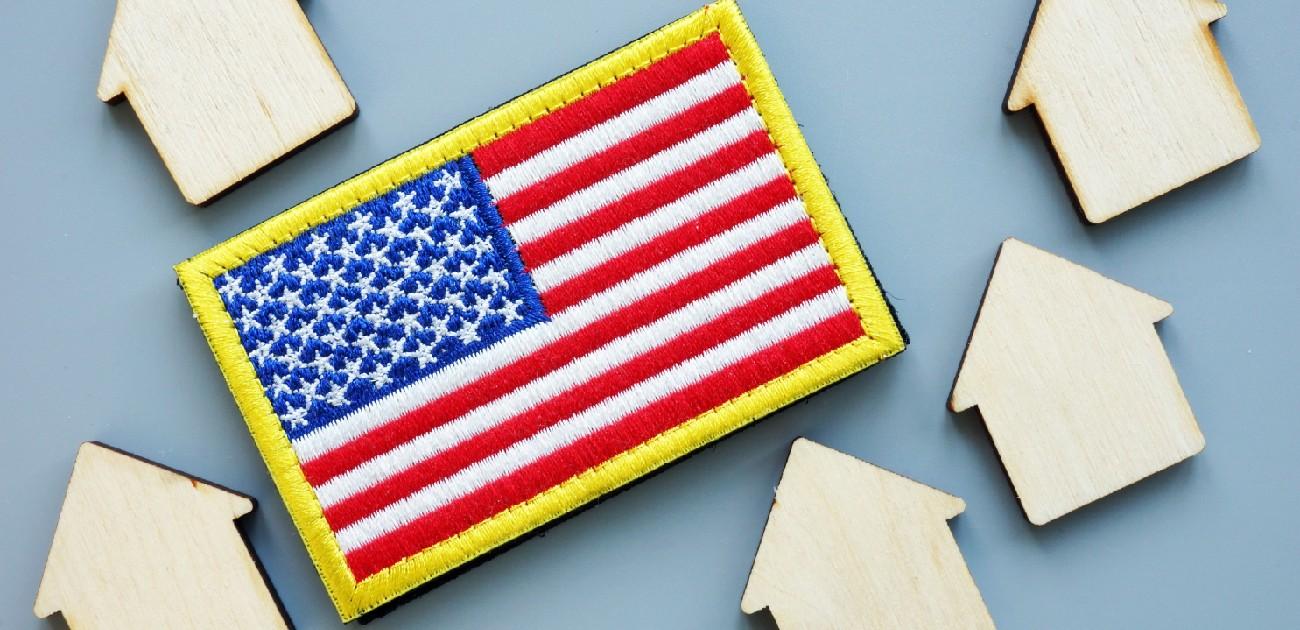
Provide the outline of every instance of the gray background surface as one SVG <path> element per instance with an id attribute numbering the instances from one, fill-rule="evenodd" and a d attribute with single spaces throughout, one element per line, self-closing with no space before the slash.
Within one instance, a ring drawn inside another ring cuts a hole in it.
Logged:
<path id="1" fill-rule="evenodd" d="M 790 441 L 800 434 L 961 496 L 969 506 L 952 528 L 993 616 L 1001 628 L 1294 628 L 1299 626 L 1300 408 L 1295 394 L 1300 380 L 1300 4 L 1285 0 L 1237 1 L 1215 31 L 1265 142 L 1258 154 L 1099 227 L 1079 221 L 1030 112 L 1007 118 L 999 106 L 1033 7 L 1029 0 L 969 2 L 750 2 L 742 7 L 810 143 L 914 342 L 906 353 L 780 413 L 418 598 L 369 627 L 532 627 L 755 628 L 771 621 L 742 617 L 738 601 Z M 249 493 L 262 505 L 244 526 L 299 628 L 338 627 L 336 617 L 172 276 L 170 266 L 349 176 L 696 8 L 698 0 L 647 3 L 344 1 L 310 0 L 304 6 L 361 107 L 361 117 L 207 208 L 185 205 L 128 105 L 102 106 L 94 95 L 113 2 L 14 1 L 0 7 L 0 176 L 4 297 L 0 330 L 0 515 L 0 628 L 43 628 L 29 613 L 78 442 L 98 439 Z M 1012 234 L 1165 299 L 1177 309 L 1160 331 L 1209 444 L 1201 456 L 1041 529 L 1025 522 L 977 414 L 947 413 L 945 402 L 998 242 Z"/>

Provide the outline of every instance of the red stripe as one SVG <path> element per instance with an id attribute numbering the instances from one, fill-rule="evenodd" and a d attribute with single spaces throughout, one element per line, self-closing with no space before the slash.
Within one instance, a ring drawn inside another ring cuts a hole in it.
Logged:
<path id="1" fill-rule="evenodd" d="M 333 530 L 337 531 L 425 487 L 459 471 L 639 383 L 783 313 L 794 307 L 839 285 L 840 281 L 832 268 L 828 266 L 813 271 L 772 290 L 679 337 L 667 340 L 661 345 L 599 376 L 506 420 L 495 426 L 407 469 L 325 510 L 325 515 Z"/>
<path id="2" fill-rule="evenodd" d="M 520 257 L 529 268 L 536 268 L 628 222 L 645 215 L 698 189 L 706 184 L 734 171 L 775 149 L 765 131 L 757 131 L 747 137 L 712 154 L 683 169 L 592 212 L 534 241 L 524 244 L 520 248 Z"/>
<path id="3" fill-rule="evenodd" d="M 530 215 L 572 194 L 642 161 L 725 120 L 749 107 L 751 100 L 743 85 L 738 84 L 660 123 L 530 186 L 498 200 L 498 209 L 504 221 L 508 224 Z"/>
<path id="4" fill-rule="evenodd" d="M 744 360 L 541 459 L 481 489 L 467 495 L 347 554 L 347 560 L 356 580 L 364 579 L 408 556 L 459 533 L 490 516 L 518 504 L 663 432 L 760 386 L 863 335 L 863 326 L 855 313 L 847 311 Z"/>
<path id="5" fill-rule="evenodd" d="M 614 312 L 610 315 L 437 399 L 378 427 L 302 466 L 305 476 L 312 485 L 318 485 L 479 406 L 497 398 L 636 328 L 656 320 L 688 303 L 723 287 L 791 253 L 819 241 L 810 221 L 802 221 L 729 256 L 713 265 Z"/>
<path id="6" fill-rule="evenodd" d="M 673 88 L 728 59 L 728 53 L 717 34 L 713 34 L 636 72 L 595 91 L 589 95 L 527 124 L 476 150 L 473 157 L 483 178 L 489 177 L 579 133 L 597 125 L 637 105 Z"/>
<path id="7" fill-rule="evenodd" d="M 662 234 L 648 242 L 567 280 L 543 293 L 540 297 L 548 313 L 558 313 L 689 248 L 700 244 L 751 218 L 759 215 L 795 197 L 795 190 L 788 176 L 782 175 L 689 222 Z"/>

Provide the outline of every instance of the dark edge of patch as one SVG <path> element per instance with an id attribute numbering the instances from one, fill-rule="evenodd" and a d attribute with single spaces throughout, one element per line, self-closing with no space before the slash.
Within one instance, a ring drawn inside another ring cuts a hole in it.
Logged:
<path id="1" fill-rule="evenodd" d="M 535 538 L 543 538 L 549 530 L 673 468 L 685 461 L 702 453 L 734 440 L 736 436 L 784 410 L 805 402 L 813 395 L 823 394 L 850 381 L 849 376 L 867 371 L 883 362 L 883 359 L 853 374 L 842 377 L 811 394 L 800 397 L 753 419 L 718 438 L 680 456 L 665 462 L 654 470 L 643 474 L 606 493 L 539 526 L 436 577 L 431 579 L 364 613 L 357 618 L 359 624 L 364 625 L 383 617 L 405 604 L 516 547 Z"/>
<path id="2" fill-rule="evenodd" d="M 412 588 L 380 605 L 359 614 L 354 620 L 361 626 L 381 618 L 403 605 L 516 547 L 536 537 L 543 537 L 548 530 L 648 480 L 705 450 L 716 447 L 725 439 L 730 438 L 749 428 L 757 425 L 763 420 L 814 395 L 823 393 L 847 381 L 850 377 L 874 367 L 887 359 L 902 353 L 910 343 L 910 338 L 898 317 L 896 309 L 890 301 L 883 285 L 862 248 L 861 243 L 846 219 L 845 224 L 869 270 L 903 340 L 904 347 L 894 354 L 882 358 L 860 370 L 839 377 L 813 393 L 802 396 L 764 414 L 754 417 L 744 424 L 733 429 L 718 439 L 704 444 L 694 450 L 666 462 L 655 470 L 642 474 L 613 490 L 594 498 L 580 507 L 570 510 L 527 532 Z M 592 60 L 571 68 L 481 112 L 447 128 L 447 130 L 415 144 L 322 190 L 308 197 L 301 202 L 272 215 L 271 219 L 309 200 L 317 197 L 377 168 L 395 157 L 407 154 L 477 119 L 538 89 L 629 46 L 655 35 L 665 27 L 660 26 L 644 35 L 632 39 L 592 58 Z M 266 218 L 230 237 L 225 241 L 230 241 L 261 226 L 271 218 Z M 830 189 L 829 183 L 823 170 L 814 157 L 818 172 Z M 843 216 L 843 209 L 835 197 L 834 192 L 830 191 L 839 213 Z M 316 138 L 293 151 L 301 150 L 327 133 L 323 132 Z M 428 170 L 407 180 L 395 183 L 399 186 L 425 174 Z M 185 259 L 187 263 L 204 253 L 200 252 Z M 239 184 L 218 195 L 223 196 Z M 273 595 L 279 604 L 279 598 L 271 588 Z M 455 156 L 447 161 L 454 160 L 465 156 Z M 176 285 L 181 286 L 179 276 Z M 468 151 L 463 155 L 469 155 L 473 151 Z M 430 171 L 440 166 L 436 164 Z M 259 570 L 263 570 L 259 561 Z M 819 232 L 819 243 L 822 236 Z"/>

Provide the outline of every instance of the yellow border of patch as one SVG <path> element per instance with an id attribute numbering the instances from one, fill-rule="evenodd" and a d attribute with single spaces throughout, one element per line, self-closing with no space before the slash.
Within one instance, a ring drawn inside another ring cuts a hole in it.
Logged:
<path id="1" fill-rule="evenodd" d="M 463 564 L 833 382 L 903 350 L 903 336 L 787 106 L 754 39 L 733 0 L 721 0 L 330 189 L 175 267 L 178 277 L 256 443 L 342 619 L 347 622 Z M 247 357 L 234 326 L 212 281 L 216 276 L 442 164 L 462 156 L 505 133 L 631 73 L 714 32 L 719 32 L 735 63 L 815 225 L 868 335 L 810 362 L 742 396 L 663 433 L 575 477 L 361 581 L 355 582 L 313 491 Z"/>

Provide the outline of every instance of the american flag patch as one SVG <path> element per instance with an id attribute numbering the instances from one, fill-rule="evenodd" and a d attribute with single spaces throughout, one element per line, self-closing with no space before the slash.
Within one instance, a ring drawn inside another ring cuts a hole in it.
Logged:
<path id="1" fill-rule="evenodd" d="M 725 1 L 708 7 L 314 198 L 178 267 L 178 274 L 277 484 L 342 617 L 350 620 L 815 390 L 901 350 L 905 341 L 734 4 Z"/>

